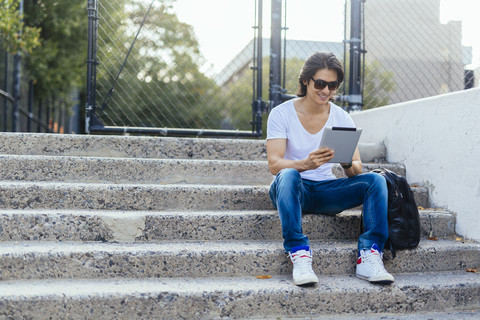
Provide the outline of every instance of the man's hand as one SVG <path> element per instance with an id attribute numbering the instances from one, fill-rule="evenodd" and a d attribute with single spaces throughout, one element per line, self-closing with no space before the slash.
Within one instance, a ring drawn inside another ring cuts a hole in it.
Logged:
<path id="1" fill-rule="evenodd" d="M 326 163 L 331 160 L 334 156 L 334 150 L 330 149 L 327 147 L 322 147 L 310 153 L 307 159 L 304 160 L 304 167 L 305 171 L 315 169 Z"/>

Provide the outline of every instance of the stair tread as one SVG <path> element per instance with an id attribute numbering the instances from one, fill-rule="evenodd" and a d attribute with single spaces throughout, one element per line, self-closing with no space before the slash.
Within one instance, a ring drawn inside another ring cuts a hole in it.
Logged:
<path id="1" fill-rule="evenodd" d="M 104 162 L 119 163 L 123 162 L 134 163 L 169 163 L 176 164 L 180 163 L 215 164 L 221 164 L 225 163 L 230 164 L 247 165 L 251 164 L 262 165 L 268 164 L 266 160 L 251 160 L 221 159 L 204 159 L 164 158 L 147 158 L 137 157 L 133 158 L 129 157 L 109 157 L 108 155 L 102 156 L 74 155 L 40 155 L 36 154 L 32 155 L 22 154 L 17 155 L 9 154 L 0 154 L 0 159 L 5 160 L 13 160 L 18 161 L 23 159 L 28 160 L 39 160 L 63 162 L 67 163 L 80 161 L 91 162 Z M 403 167 L 399 164 L 397 165 L 386 163 L 387 166 L 396 166 Z M 377 165 L 381 163 L 372 163 L 372 165 Z"/>
<path id="2" fill-rule="evenodd" d="M 80 155 L 52 155 L 30 154 L 0 154 L 0 159 L 5 160 L 13 160 L 17 161 L 22 159 L 35 160 L 44 160 L 62 162 L 77 161 L 100 162 L 111 162 L 113 163 L 128 162 L 159 163 L 199 163 L 220 164 L 225 163 L 230 164 L 249 165 L 247 164 L 267 165 L 268 161 L 266 159 L 245 160 L 233 159 L 207 159 L 173 158 L 152 158 L 144 157 L 146 158 L 138 157 L 133 158 L 131 157 L 111 157 L 107 155 L 103 156 L 97 155 L 98 156 Z M 404 168 L 404 165 L 399 163 L 377 162 L 363 162 L 363 166 L 371 166 L 376 167 L 380 166 Z"/>
<path id="3" fill-rule="evenodd" d="M 207 290 L 214 291 L 220 289 L 246 291 L 255 290 L 262 291 L 266 289 L 279 290 L 314 292 L 321 292 L 325 290 L 324 286 L 341 291 L 348 290 L 361 291 L 361 289 L 381 289 L 378 291 L 390 291 L 391 286 L 376 286 L 350 275 L 319 276 L 319 285 L 314 288 L 294 286 L 289 276 L 273 276 L 269 279 L 257 279 L 253 277 L 203 278 L 120 279 L 81 279 L 77 280 L 69 279 L 30 280 L 0 281 L 0 297 L 5 297 L 19 295 L 29 296 L 46 295 L 88 295 L 94 292 L 98 294 L 107 294 L 113 288 L 125 293 L 174 291 L 181 292 L 194 292 L 201 293 Z M 467 272 L 443 272 L 408 274 L 396 274 L 394 286 L 400 289 L 404 287 L 424 287 L 435 288 L 457 286 L 460 282 L 465 286 L 480 286 L 480 275 Z M 355 287 L 350 283 L 355 281 Z"/>
<path id="4" fill-rule="evenodd" d="M 38 154 L 49 155 L 53 154 L 68 155 L 87 155 L 96 156 L 100 154 L 110 157 L 137 157 L 141 156 L 151 158 L 203 158 L 251 159 L 266 158 L 265 140 L 241 139 L 223 139 L 208 138 L 202 139 L 192 138 L 157 137 L 108 135 L 74 135 L 35 133 L 1 133 L 0 138 L 0 154 Z"/>
<path id="5" fill-rule="evenodd" d="M 358 315 L 360 314 L 352 315 L 329 315 L 328 318 L 321 316 L 306 317 L 305 320 L 353 320 L 396 320 L 457 320 L 476 320 L 480 319 L 480 306 L 475 307 L 452 308 L 454 309 L 435 312 L 413 312 L 406 314 L 382 313 L 378 314 Z M 282 317 L 281 320 L 293 320 L 299 318 Z M 269 318 L 262 319 L 265 320 L 278 320 L 278 318 Z"/>
<path id="6" fill-rule="evenodd" d="M 185 277 L 194 274 L 198 277 L 234 276 L 259 274 L 267 272 L 278 275 L 291 273 L 291 264 L 283 250 L 282 241 L 169 241 L 158 243 L 121 243 L 32 241 L 20 242 L 3 242 L 0 248 L 0 264 L 4 270 L 0 272 L 1 280 L 20 279 L 71 278 L 111 278 L 125 277 L 136 278 L 159 277 Z M 447 240 L 432 241 L 424 240 L 416 249 L 398 251 L 395 259 L 389 260 L 390 252 L 386 250 L 385 265 L 392 273 L 455 270 L 480 267 L 480 244 Z M 357 255 L 357 242 L 353 241 L 311 241 L 311 246 L 314 253 L 313 266 L 324 274 L 354 274 L 354 265 Z"/>
<path id="7" fill-rule="evenodd" d="M 269 185 L 272 180 L 272 176 L 268 169 L 267 159 L 259 160 L 225 160 L 134 158 L 121 158 L 74 156 L 20 155 L 0 155 L 0 172 L 3 180 L 24 181 L 60 181 L 83 183 L 125 183 L 154 184 L 193 184 L 197 183 L 208 184 Z M 375 163 L 364 163 L 364 173 L 380 167 L 387 168 L 401 175 L 406 175 L 404 166 L 397 164 Z M 332 170 L 337 177 L 343 177 L 345 172 L 337 164 Z"/>
<path id="8" fill-rule="evenodd" d="M 2 209 L 0 215 L 32 215 L 41 214 L 68 215 L 92 215 L 124 217 L 129 218 L 139 216 L 183 216 L 187 217 L 206 216 L 210 216 L 214 217 L 219 216 L 238 216 L 261 215 L 278 215 L 277 211 L 273 209 L 267 210 L 230 210 L 226 211 L 216 210 L 194 210 L 188 211 L 166 210 L 115 210 L 97 209 L 95 210 L 79 209 Z M 453 216 L 453 215 L 450 211 L 440 208 L 419 208 L 419 215 L 428 214 L 433 214 Z M 336 215 L 337 217 L 342 216 L 357 215 L 361 215 L 361 209 L 354 209 L 346 210 Z M 315 216 L 315 214 L 306 214 L 303 216 Z M 333 216 L 324 216 L 328 218 Z"/>
<path id="9" fill-rule="evenodd" d="M 51 188 L 66 187 L 92 189 L 98 188 L 101 189 L 126 188 L 141 188 L 145 189 L 149 188 L 162 189 L 174 188 L 183 189 L 202 189 L 209 188 L 223 190 L 221 189 L 233 190 L 238 189 L 255 188 L 261 190 L 268 191 L 269 185 L 245 185 L 223 184 L 203 184 L 197 183 L 193 184 L 165 183 L 156 184 L 152 183 L 143 184 L 139 183 L 114 183 L 110 182 L 106 183 L 91 182 L 93 183 L 75 182 L 39 181 L 22 181 L 0 180 L 0 185 L 3 187 L 33 187 L 37 186 L 42 187 L 53 187 Z M 427 192 L 427 187 L 414 185 L 411 190 L 418 190 L 422 192 Z"/>
<path id="10" fill-rule="evenodd" d="M 260 252 L 264 254 L 268 252 L 283 252 L 282 241 L 246 241 L 242 240 L 206 241 L 173 241 L 151 242 L 97 242 L 63 241 L 27 241 L 21 242 L 17 241 L 7 242 L 2 242 L 0 249 L 0 255 L 19 256 L 17 255 L 30 254 L 36 252 L 40 254 L 67 254 L 77 252 L 81 253 L 90 252 L 101 252 L 116 253 L 145 254 L 151 255 L 154 252 L 169 254 L 206 253 L 204 252 L 219 253 L 232 253 L 249 251 L 254 252 Z M 480 244 L 470 241 L 460 241 L 445 239 L 435 240 L 421 240 L 418 246 L 414 251 L 430 251 L 472 249 L 480 251 Z M 333 252 L 344 251 L 351 252 L 356 251 L 356 240 L 326 241 L 310 240 L 312 250 L 318 254 L 320 252 Z"/>
<path id="11" fill-rule="evenodd" d="M 443 288 L 468 287 L 480 287 L 480 275 L 463 271 L 435 272 L 395 274 L 395 284 L 384 286 L 371 284 L 352 275 L 318 275 L 319 284 L 313 287 L 300 287 L 293 284 L 290 276 L 279 276 L 273 275 L 267 279 L 259 279 L 255 277 L 181 278 L 116 279 L 58 279 L 36 280 L 9 280 L 0 282 L 0 300 L 16 297 L 21 298 L 38 297 L 42 296 L 49 297 L 72 297 L 76 298 L 98 296 L 132 295 L 141 296 L 145 294 L 153 295 L 160 293 L 202 295 L 207 292 L 228 293 L 235 292 L 241 294 L 265 294 L 273 291 L 293 294 L 308 295 L 321 295 L 327 293 L 339 294 L 348 292 L 360 294 L 365 291 L 388 294 L 398 294 L 402 292 L 412 292 L 418 288 L 435 291 Z"/>
<path id="12" fill-rule="evenodd" d="M 251 240 L 281 239 L 281 227 L 277 211 L 272 209 L 260 210 L 230 210 L 188 211 L 128 210 L 44 209 L 3 209 L 0 215 L 1 230 L 0 241 L 50 240 L 73 241 L 77 240 L 88 241 L 160 241 L 176 239 L 191 240 Z M 335 216 L 317 215 L 309 214 L 303 216 L 304 232 L 312 239 L 348 239 L 359 238 L 361 210 L 357 208 L 342 212 Z M 434 236 L 445 238 L 454 236 L 454 226 L 455 216 L 450 212 L 440 209 L 427 209 L 420 210 L 422 236 L 426 237 L 432 231 Z"/>
<path id="13" fill-rule="evenodd" d="M 87 314 L 92 318 L 150 318 L 161 319 L 182 318 L 186 319 L 253 318 L 257 319 L 275 316 L 300 317 L 305 319 L 330 315 L 366 315 L 390 312 L 401 314 L 466 307 L 479 304 L 480 275 L 463 272 L 438 272 L 434 273 L 408 274 L 397 274 L 394 284 L 386 286 L 373 285 L 352 275 L 340 276 L 319 276 L 319 284 L 313 287 L 298 287 L 293 284 L 290 276 L 273 276 L 269 279 L 259 279 L 255 277 L 215 278 L 151 278 L 147 279 L 63 280 L 56 279 L 25 281 L 0 281 L 0 302 L 8 306 L 0 311 L 0 315 L 12 317 L 16 315 L 39 317 L 55 314 L 59 316 L 84 318 Z M 468 299 L 456 298 L 469 295 Z"/>

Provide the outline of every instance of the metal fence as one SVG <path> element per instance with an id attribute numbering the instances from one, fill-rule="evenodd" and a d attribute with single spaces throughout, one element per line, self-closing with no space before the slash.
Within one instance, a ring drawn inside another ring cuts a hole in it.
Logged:
<path id="1" fill-rule="evenodd" d="M 466 34 L 469 30 L 459 21 L 441 22 L 440 18 L 441 0 L 368 0 L 364 6 L 364 46 L 367 52 L 365 56 L 364 89 L 364 109 L 457 91 L 474 86 L 473 71 L 465 69 L 472 63 L 472 48 L 462 46 L 462 33 Z M 474 10 L 475 1 L 463 1 L 463 4 L 470 3 L 471 7 L 462 6 L 463 11 Z M 476 27 L 480 28 L 480 21 Z"/>
<path id="2" fill-rule="evenodd" d="M 216 66 L 206 59 L 201 51 L 200 42 L 192 26 L 186 21 L 179 20 L 170 1 L 115 0 L 105 1 L 98 1 L 97 63 L 95 85 L 95 109 L 92 115 L 110 130 L 123 130 L 131 132 L 135 127 L 141 132 L 147 132 L 149 128 L 159 128 L 180 134 L 188 134 L 190 129 L 199 129 L 193 134 L 200 134 L 204 129 L 237 130 L 251 130 L 252 77 L 251 72 L 239 75 L 252 64 L 253 51 L 241 51 L 225 70 L 215 70 Z M 204 23 L 213 25 L 215 29 L 214 40 L 218 45 L 218 52 L 222 51 L 222 41 L 241 26 L 235 25 L 222 25 L 204 16 Z M 255 18 L 255 1 L 246 1 L 242 6 L 249 6 L 248 16 L 244 17 L 245 23 L 243 31 L 253 36 L 254 32 L 252 28 Z M 92 126 L 93 131 L 103 128 Z M 214 14 L 222 15 L 221 11 Z"/>
<path id="3" fill-rule="evenodd" d="M 7 52 L 0 51 L 0 54 L 3 59 L 3 63 L 0 63 L 0 101 L 1 108 L 0 117 L 0 127 L 2 132 L 33 132 L 64 133 L 79 132 L 78 126 L 69 118 L 72 101 L 67 101 L 62 98 L 51 97 L 47 99 L 35 99 L 35 82 L 27 79 L 25 72 L 26 66 L 21 57 L 10 54 Z"/>
<path id="4" fill-rule="evenodd" d="M 189 0 L 165 1 L 125 0 L 99 0 L 98 5 L 98 35 L 95 104 L 94 116 L 100 125 L 127 131 L 127 127 L 238 130 L 258 130 L 262 122 L 255 116 L 278 104 L 271 92 L 282 94 L 284 99 L 296 92 L 298 74 L 305 58 L 315 51 L 332 51 L 343 61 L 346 69 L 346 78 L 337 102 L 350 110 L 353 102 L 364 109 L 460 90 L 472 86 L 470 74 L 464 67 L 471 62 L 471 49 L 462 46 L 462 30 L 460 22 L 440 23 L 440 0 L 354 0 L 350 1 L 302 0 L 273 0 L 262 7 L 263 1 L 208 0 L 202 1 Z M 362 55 L 360 73 L 351 73 L 357 60 L 352 60 L 353 54 Z M 355 2 L 361 12 L 360 19 L 355 20 L 353 9 Z M 359 85 L 359 93 L 352 92 L 352 85 Z"/>
<path id="5" fill-rule="evenodd" d="M 91 56 L 91 67 L 96 66 L 94 84 L 90 86 L 95 92 L 93 111 L 87 118 L 93 120 L 92 131 L 145 132 L 172 134 L 205 134 L 205 129 L 214 129 L 213 134 L 255 136 L 261 135 L 262 120 L 261 115 L 268 109 L 267 102 L 270 98 L 272 72 L 276 72 L 281 79 L 279 91 L 283 94 L 296 92 L 297 76 L 305 58 L 316 51 L 333 51 L 343 59 L 344 53 L 344 1 L 338 1 L 335 20 L 336 26 L 324 39 L 318 37 L 318 30 L 330 28 L 329 23 L 321 23 L 314 12 L 305 20 L 300 17 L 308 6 L 320 10 L 328 1 L 304 0 L 300 7 L 293 1 L 276 1 L 248 0 L 244 1 L 226 0 L 208 0 L 204 1 L 180 0 L 173 3 L 165 1 L 119 0 L 101 0 L 97 2 L 98 25 L 91 27 L 98 30 L 90 39 L 96 39 L 96 56 Z M 299 40 L 289 39 L 288 34 L 305 34 L 306 27 L 311 32 Z M 279 22 L 276 31 L 283 32 L 271 40 L 271 24 Z M 297 23 L 285 26 L 289 13 L 296 17 Z M 273 18 L 273 6 L 280 7 L 280 17 Z M 280 52 L 272 54 L 273 39 L 277 44 Z M 91 22 L 96 21 L 91 1 Z M 272 71 L 271 60 L 279 67 Z"/>
<path id="6" fill-rule="evenodd" d="M 28 132 L 51 133 L 82 133 L 79 120 L 80 116 L 80 100 L 77 88 L 73 88 L 71 97 L 59 96 L 54 96 L 39 98 L 35 96 L 37 80 L 28 79 L 27 72 L 28 65 L 25 58 L 21 55 L 16 55 L 0 50 L 0 55 L 3 59 L 0 63 L 0 131 L 5 132 Z"/>
<path id="7" fill-rule="evenodd" d="M 304 60 L 314 51 L 333 51 L 345 65 L 346 80 L 340 90 L 337 103 L 350 110 L 357 103 L 365 109 L 461 90 L 475 85 L 474 72 L 465 68 L 472 62 L 472 48 L 462 46 L 462 37 L 473 28 L 480 29 L 480 25 L 463 25 L 459 22 L 440 21 L 441 0 L 242 0 L 87 0 L 89 31 L 86 119 L 86 132 L 130 132 L 187 135 L 217 134 L 257 137 L 261 135 L 268 110 L 296 92 L 298 74 Z M 78 132 L 78 124 L 71 123 L 72 103 L 53 97 L 42 100 L 35 99 L 32 94 L 35 83 L 27 80 L 24 74 L 15 72 L 13 56 L 1 53 L 4 60 L 0 65 L 0 83 L 2 110 L 0 117 L 3 131 Z M 22 84 L 17 98 L 13 93 L 13 79 L 19 75 Z M 472 10 L 476 3 L 472 0 L 468 4 L 463 10 Z M 360 16 L 351 9 L 359 5 Z M 358 95 L 353 86 L 359 85 Z"/>

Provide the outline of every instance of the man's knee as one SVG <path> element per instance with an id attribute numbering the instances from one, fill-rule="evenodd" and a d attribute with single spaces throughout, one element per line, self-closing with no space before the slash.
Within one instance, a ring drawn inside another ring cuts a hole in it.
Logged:
<path id="1" fill-rule="evenodd" d="M 296 184 L 301 180 L 301 176 L 299 172 L 295 169 L 290 168 L 286 168 L 281 170 L 278 174 L 278 178 L 280 183 L 285 184 L 283 183 L 292 184 Z"/>
<path id="2" fill-rule="evenodd" d="M 385 178 L 382 176 L 378 174 L 373 172 L 371 172 L 363 174 L 368 181 L 371 186 L 376 185 L 380 186 L 381 188 L 385 188 L 387 187 Z"/>

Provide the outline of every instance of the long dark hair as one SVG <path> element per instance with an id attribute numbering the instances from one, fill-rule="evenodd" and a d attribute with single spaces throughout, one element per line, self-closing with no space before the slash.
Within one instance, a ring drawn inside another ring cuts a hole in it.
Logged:
<path id="1" fill-rule="evenodd" d="M 319 69 L 331 69 L 336 71 L 337 75 L 337 80 L 340 84 L 344 79 L 344 74 L 343 69 L 341 64 L 334 54 L 330 52 L 314 52 L 305 62 L 300 74 L 299 79 L 299 87 L 297 92 L 297 96 L 302 97 L 306 96 L 307 90 L 307 85 L 304 84 L 304 80 L 307 84 Z"/>

